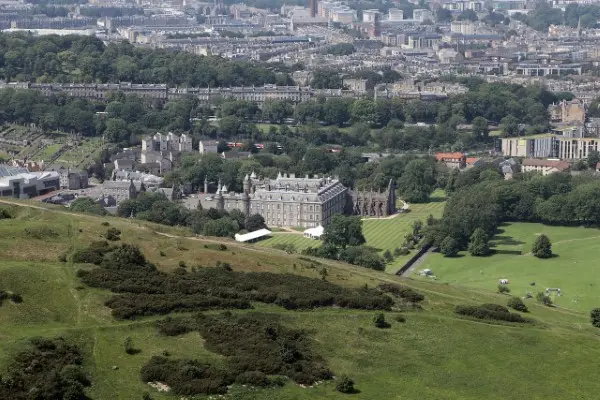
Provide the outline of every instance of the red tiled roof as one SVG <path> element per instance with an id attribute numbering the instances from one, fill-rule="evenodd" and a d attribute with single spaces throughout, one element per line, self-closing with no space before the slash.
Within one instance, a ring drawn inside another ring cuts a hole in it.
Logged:
<path id="1" fill-rule="evenodd" d="M 477 157 L 467 157 L 466 160 L 466 164 L 473 164 L 481 159 Z"/>
<path id="2" fill-rule="evenodd" d="M 568 162 L 557 160 L 552 160 L 530 159 L 524 159 L 522 163 L 523 166 L 534 166 L 550 168 L 555 168 L 561 171 L 567 170 L 571 166 Z"/>
<path id="3" fill-rule="evenodd" d="M 446 153 L 436 153 L 435 157 L 437 161 L 440 161 L 448 159 L 461 159 L 465 157 L 463 153 L 457 152 L 450 152 Z"/>

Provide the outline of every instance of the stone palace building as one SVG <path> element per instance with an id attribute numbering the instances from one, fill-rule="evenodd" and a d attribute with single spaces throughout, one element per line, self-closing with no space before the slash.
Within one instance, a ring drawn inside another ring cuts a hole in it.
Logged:
<path id="1" fill-rule="evenodd" d="M 283 174 L 279 173 L 276 179 L 259 178 L 253 173 L 244 177 L 243 188 L 243 193 L 232 192 L 219 181 L 217 192 L 213 194 L 207 195 L 207 182 L 205 182 L 205 194 L 201 196 L 200 200 L 203 207 L 231 211 L 235 209 L 242 211 L 246 215 L 259 214 L 263 216 L 267 225 L 277 227 L 303 227 L 307 228 L 328 225 L 333 215 L 338 213 L 355 214 L 365 216 L 387 216 L 395 211 L 395 198 L 391 184 L 385 192 L 362 191 L 358 192 L 353 192 L 343 185 L 338 179 L 330 177 L 297 177 L 293 174 Z"/>

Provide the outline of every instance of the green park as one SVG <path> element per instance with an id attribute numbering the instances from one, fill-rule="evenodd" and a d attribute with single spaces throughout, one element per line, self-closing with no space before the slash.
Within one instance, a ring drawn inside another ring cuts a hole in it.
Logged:
<path id="1" fill-rule="evenodd" d="M 598 301 L 597 296 L 600 279 L 596 271 L 600 249 L 600 230 L 596 228 L 551 226 L 534 223 L 507 223 L 501 225 L 497 233 L 491 240 L 493 253 L 486 257 L 474 257 L 466 251 L 460 252 L 457 257 L 444 257 L 439 253 L 429 253 L 411 276 L 417 276 L 421 269 L 431 269 L 437 281 L 458 286 L 470 287 L 496 291 L 500 279 L 507 279 L 511 295 L 523 297 L 551 288 L 562 289 L 559 297 L 555 291 L 550 293 L 553 301 L 558 307 L 586 312 L 596 306 Z M 531 254 L 532 244 L 539 234 L 544 234 L 552 240 L 552 250 L 555 256 L 549 259 L 538 259 Z"/>

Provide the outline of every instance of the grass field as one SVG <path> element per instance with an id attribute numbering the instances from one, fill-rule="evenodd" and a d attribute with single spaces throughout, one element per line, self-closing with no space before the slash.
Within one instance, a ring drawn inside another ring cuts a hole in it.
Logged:
<path id="1" fill-rule="evenodd" d="M 392 251 L 396 248 L 401 246 L 404 240 L 404 236 L 412 230 L 412 223 L 416 220 L 421 220 L 424 224 L 429 214 L 437 218 L 442 215 L 444 204 L 444 199 L 443 192 L 437 190 L 432 196 L 432 201 L 424 204 L 411 204 L 409 208 L 409 212 L 396 215 L 394 218 L 384 219 L 371 218 L 363 220 L 363 232 L 367 241 L 366 245 L 378 248 L 382 254 L 386 249 Z M 301 235 L 286 233 L 279 233 L 266 240 L 259 242 L 260 246 L 266 246 L 271 247 L 277 244 L 286 244 L 290 243 L 296 246 L 298 251 L 311 246 L 318 246 L 321 242 L 305 238 Z M 398 257 L 386 266 L 386 272 L 392 273 L 396 273 L 412 255 L 412 251 L 410 255 Z M 402 207 L 401 201 L 398 206 Z"/>
<path id="2" fill-rule="evenodd" d="M 597 272 L 600 249 L 600 230 L 576 227 L 554 227 L 531 223 L 512 223 L 501 227 L 501 232 L 491 240 L 496 244 L 495 249 L 497 253 L 489 257 L 473 257 L 465 251 L 456 258 L 446 258 L 434 253 L 427 255 L 424 262 L 418 269 L 427 268 L 431 269 L 440 281 L 460 285 L 478 287 L 496 291 L 498 279 L 509 279 L 512 295 L 523 296 L 528 292 L 534 294 L 547 288 L 560 288 L 562 296 L 552 296 L 555 303 L 563 307 L 587 312 L 592 308 L 600 306 L 600 299 L 598 295 L 600 286 L 600 276 Z M 535 258 L 530 252 L 533 241 L 541 233 L 547 234 L 553 245 L 553 251 L 558 257 L 544 260 Z M 530 286 L 533 281 L 536 286 Z"/>
<path id="3" fill-rule="evenodd" d="M 360 393 L 350 396 L 354 399 L 407 399 L 432 400 L 556 398 L 575 399 L 595 399 L 600 387 L 595 372 L 600 349 L 597 345 L 600 332 L 589 324 L 587 313 L 530 304 L 530 315 L 537 323 L 525 326 L 489 324 L 455 317 L 454 305 L 490 302 L 504 303 L 507 297 L 493 293 L 484 286 L 467 288 L 418 280 L 409 280 L 366 269 L 323 260 L 329 271 L 328 279 L 336 283 L 353 287 L 376 285 L 380 282 L 403 282 L 426 295 L 422 312 L 405 312 L 407 323 L 395 323 L 392 312 L 387 314 L 391 329 L 378 330 L 372 325 L 373 312 L 336 309 L 308 311 L 284 311 L 276 306 L 257 305 L 255 310 L 237 312 L 257 312 L 276 313 L 286 325 L 302 328 L 307 331 L 317 352 L 323 355 L 336 375 L 347 373 L 353 378 Z M 319 274 L 296 255 L 289 256 L 278 250 L 242 245 L 223 238 L 227 251 L 211 250 L 212 241 L 167 237 L 154 233 L 152 225 L 109 217 L 104 218 L 14 206 L 9 209 L 18 218 L 0 221 L 0 284 L 4 290 L 18 291 L 25 301 L 18 306 L 6 300 L 0 307 L 0 374 L 6 367 L 7 360 L 31 337 L 65 335 L 80 344 L 86 356 L 85 367 L 94 382 L 88 393 L 92 400 L 139 399 L 146 390 L 156 400 L 176 400 L 180 397 L 156 392 L 139 379 L 140 367 L 153 355 L 168 351 L 175 357 L 192 357 L 206 361 L 221 362 L 221 357 L 205 349 L 200 335 L 192 333 L 179 337 L 160 337 L 152 325 L 153 317 L 132 321 L 115 321 L 103 303 L 110 295 L 107 291 L 85 287 L 75 276 L 76 266 L 55 261 L 58 255 L 100 238 L 106 227 L 100 223 L 106 221 L 123 232 L 123 241 L 138 244 L 150 260 L 168 272 L 182 259 L 189 265 L 213 265 L 218 260 L 230 262 L 235 270 L 288 272 L 319 278 Z M 261 399 L 272 400 L 345 399 L 349 396 L 334 392 L 335 382 L 330 382 L 306 389 L 289 382 L 283 389 L 253 390 L 234 386 L 230 398 L 240 400 Z M 548 230 L 559 256 L 566 250 L 557 241 L 573 239 L 573 233 L 565 231 L 563 237 Z M 123 341 L 130 336 L 141 353 L 131 356 L 123 351 Z M 57 236 L 36 238 L 35 231 L 42 226 L 53 227 Z M 505 234 L 525 242 L 525 237 L 539 229 L 533 226 L 520 238 L 507 229 Z M 592 268 L 596 252 L 587 254 L 588 268 Z M 585 239 L 586 229 L 575 239 Z"/>

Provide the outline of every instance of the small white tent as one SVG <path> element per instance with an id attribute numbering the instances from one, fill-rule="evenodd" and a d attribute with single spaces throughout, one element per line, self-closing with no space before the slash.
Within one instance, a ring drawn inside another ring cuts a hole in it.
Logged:
<path id="1" fill-rule="evenodd" d="M 306 229 L 303 233 L 304 237 L 310 238 L 313 239 L 320 239 L 321 237 L 324 233 L 324 229 L 320 224 L 319 226 L 312 228 Z"/>

